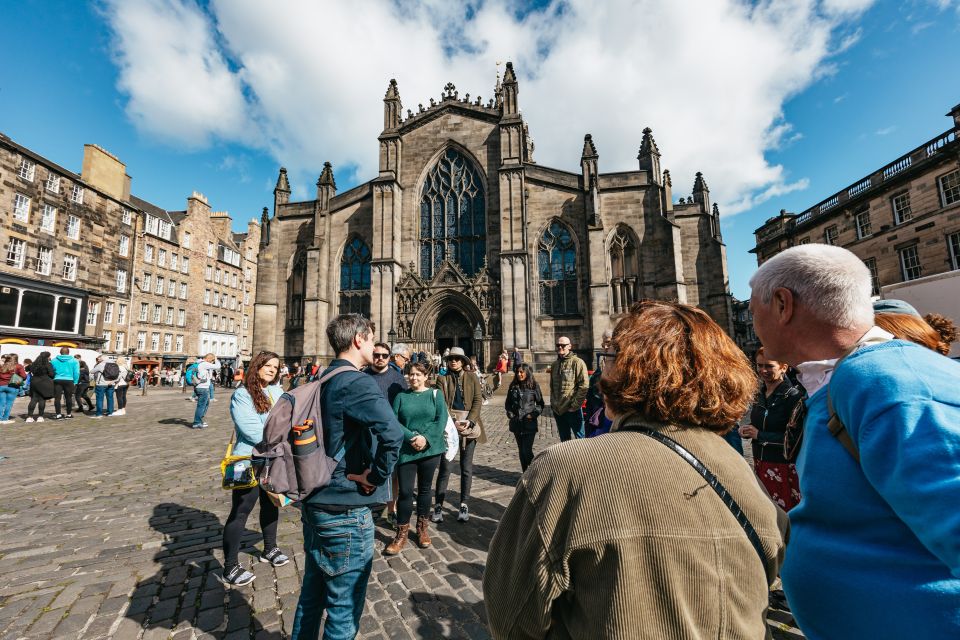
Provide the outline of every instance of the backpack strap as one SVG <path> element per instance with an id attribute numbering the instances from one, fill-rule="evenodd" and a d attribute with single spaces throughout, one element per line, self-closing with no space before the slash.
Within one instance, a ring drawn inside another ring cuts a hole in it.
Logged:
<path id="1" fill-rule="evenodd" d="M 856 461 L 859 465 L 860 459 L 858 450 L 849 433 L 834 409 L 828 383 L 827 392 L 828 428 L 832 436 L 838 440 Z"/>
<path id="2" fill-rule="evenodd" d="M 322 393 L 322 388 L 324 384 L 339 374 L 351 371 L 359 372 L 360 371 L 353 366 L 343 365 L 328 372 L 318 379 L 318 393 Z M 346 452 L 346 437 L 340 448 L 332 458 L 337 464 L 342 460 Z"/>

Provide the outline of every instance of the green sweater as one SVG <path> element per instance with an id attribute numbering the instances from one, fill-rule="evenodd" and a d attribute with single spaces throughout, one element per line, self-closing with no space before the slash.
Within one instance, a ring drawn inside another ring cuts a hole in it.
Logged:
<path id="1" fill-rule="evenodd" d="M 398 465 L 441 454 L 446 451 L 445 427 L 448 414 L 442 392 L 435 389 L 427 389 L 419 393 L 409 389 L 397 394 L 393 402 L 393 407 L 404 433 L 404 441 L 400 451 Z M 425 436 L 428 444 L 427 448 L 417 452 L 409 442 L 417 435 Z"/>

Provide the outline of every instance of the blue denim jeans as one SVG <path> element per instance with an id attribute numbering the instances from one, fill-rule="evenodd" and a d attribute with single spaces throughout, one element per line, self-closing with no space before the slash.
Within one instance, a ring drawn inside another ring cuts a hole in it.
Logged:
<path id="1" fill-rule="evenodd" d="M 104 403 L 104 399 L 106 399 L 107 408 L 106 415 L 111 415 L 114 411 L 114 387 L 110 386 L 98 385 L 95 386 L 96 408 L 96 415 L 99 416 L 104 415 L 103 407 Z"/>
<path id="2" fill-rule="evenodd" d="M 0 420 L 8 420 L 15 400 L 19 392 L 19 388 L 7 386 L 0 386 Z"/>
<path id="3" fill-rule="evenodd" d="M 195 414 L 193 422 L 193 426 L 201 426 L 209 404 L 210 396 L 209 389 L 205 388 L 196 388 L 195 391 L 197 396 Z"/>
<path id="4" fill-rule="evenodd" d="M 584 438 L 584 422 L 582 410 L 578 409 L 577 410 L 557 415 L 555 415 L 559 436 L 562 441 L 567 441 L 571 439 L 571 436 L 578 439 Z"/>
<path id="5" fill-rule="evenodd" d="M 304 504 L 302 516 L 306 564 L 300 596 L 293 623 L 292 640 L 316 640 L 319 636 L 321 618 L 326 609 L 327 616 L 323 636 L 323 640 L 353 640 L 358 632 L 371 570 L 374 550 L 374 528 L 371 510 L 365 506 L 342 513 L 330 513 Z"/>

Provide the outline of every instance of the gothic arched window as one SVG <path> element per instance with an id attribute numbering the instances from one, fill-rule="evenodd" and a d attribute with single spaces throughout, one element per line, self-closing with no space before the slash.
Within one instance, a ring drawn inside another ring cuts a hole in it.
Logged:
<path id="1" fill-rule="evenodd" d="M 368 246 L 360 238 L 354 238 L 344 249 L 340 269 L 340 305 L 339 313 L 358 313 L 366 317 L 370 318 L 370 307 L 371 253 Z"/>
<path id="2" fill-rule="evenodd" d="M 482 181 L 478 171 L 469 160 L 453 148 L 446 151 L 427 175 L 423 187 L 420 203 L 420 274 L 425 278 L 431 278 L 445 258 L 461 266 L 461 270 L 468 276 L 476 274 L 484 264 L 486 247 L 485 238 L 485 200 Z"/>
<path id="3" fill-rule="evenodd" d="M 639 267 L 636 244 L 631 234 L 622 228 L 617 230 L 610 244 L 611 278 L 611 288 L 614 314 L 626 311 L 632 303 L 639 299 L 640 293 Z"/>
<path id="4" fill-rule="evenodd" d="M 553 221 L 540 238 L 538 245 L 538 264 L 541 313 L 547 315 L 566 315 L 578 313 L 577 287 L 576 248 L 569 230 L 559 222 Z"/>
<path id="5" fill-rule="evenodd" d="M 295 260 L 291 275 L 288 282 L 288 298 L 286 319 L 288 327 L 295 328 L 302 328 L 303 324 L 305 297 L 306 273 L 307 264 L 305 252 L 301 252 Z"/>

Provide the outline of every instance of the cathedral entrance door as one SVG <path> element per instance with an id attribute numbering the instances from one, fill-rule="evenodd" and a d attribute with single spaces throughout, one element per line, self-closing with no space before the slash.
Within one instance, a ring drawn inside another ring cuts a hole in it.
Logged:
<path id="1" fill-rule="evenodd" d="M 448 309 L 439 314 L 435 328 L 435 338 L 438 352 L 442 354 L 447 348 L 461 347 L 468 357 L 474 354 L 473 329 L 465 316 L 458 309 Z"/>

